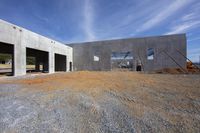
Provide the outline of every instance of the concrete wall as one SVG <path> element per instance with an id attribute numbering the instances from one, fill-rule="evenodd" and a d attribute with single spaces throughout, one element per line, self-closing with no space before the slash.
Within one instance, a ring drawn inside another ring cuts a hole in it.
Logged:
<path id="1" fill-rule="evenodd" d="M 48 59 L 49 65 L 49 73 L 53 73 L 55 69 L 55 53 L 59 54 L 66 55 L 67 59 L 66 58 L 67 66 L 67 71 L 69 71 L 69 62 L 72 62 L 72 48 L 63 44 L 53 40 L 37 34 L 20 27 L 17 26 L 7 22 L 0 20 L 0 42 L 8 44 L 12 44 L 14 47 L 14 75 L 16 76 L 21 75 L 25 75 L 26 73 L 26 48 L 30 48 L 38 50 L 45 51 L 49 53 L 49 61 Z"/>
<path id="2" fill-rule="evenodd" d="M 186 68 L 186 59 L 176 51 L 177 49 L 183 53 L 186 57 L 186 38 L 185 34 L 181 34 L 177 35 L 171 35 L 154 37 L 136 38 L 124 39 L 105 41 L 90 42 L 73 44 L 68 44 L 73 47 L 73 60 L 74 58 L 73 64 L 74 70 L 94 70 L 94 71 L 98 70 L 107 71 L 111 70 L 111 53 L 114 52 L 125 52 L 129 51 L 133 53 L 133 70 L 135 70 L 138 62 L 142 62 L 142 70 L 146 71 L 150 71 L 165 68 L 176 68 L 180 67 L 167 55 L 170 55 L 178 64 L 184 68 Z M 147 49 L 149 48 L 153 48 L 154 50 L 154 60 L 147 60 Z M 97 62 L 93 60 L 95 53 L 99 53 L 99 57 L 101 59 Z M 163 51 L 164 49 L 165 53 L 161 51 Z"/>

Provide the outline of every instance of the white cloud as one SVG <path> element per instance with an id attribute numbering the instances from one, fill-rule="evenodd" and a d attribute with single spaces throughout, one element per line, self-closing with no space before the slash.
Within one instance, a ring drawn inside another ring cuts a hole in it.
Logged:
<path id="1" fill-rule="evenodd" d="M 85 0 L 84 3 L 83 14 L 84 18 L 84 22 L 82 26 L 82 27 L 84 30 L 86 37 L 86 41 L 91 41 L 96 39 L 95 34 L 93 30 L 94 13 L 93 5 L 92 4 L 93 0 Z"/>
<path id="2" fill-rule="evenodd" d="M 164 34 L 173 34 L 187 32 L 192 29 L 196 27 L 200 26 L 200 22 L 199 18 L 200 20 L 199 13 L 199 7 L 195 6 L 194 6 L 192 10 L 188 13 L 181 17 L 180 20 L 176 21 L 173 22 L 176 22 L 172 24 L 174 25 L 169 29 L 171 30 Z"/>
<path id="3" fill-rule="evenodd" d="M 190 21 L 192 22 L 187 22 L 177 25 L 174 26 L 170 29 L 172 30 L 164 34 L 168 34 L 166 35 L 171 34 L 182 33 L 187 31 L 199 25 L 200 23 L 200 21 Z"/>
<path id="4" fill-rule="evenodd" d="M 168 5 L 166 5 L 166 8 L 163 8 L 162 11 L 158 11 L 158 14 L 153 17 L 142 25 L 137 31 L 137 32 L 141 32 L 149 29 L 160 23 L 172 15 L 177 11 L 179 10 L 194 0 L 175 0 L 172 4 Z"/>
<path id="5" fill-rule="evenodd" d="M 194 12 L 187 14 L 184 16 L 183 16 L 181 20 L 183 21 L 187 21 L 193 19 L 196 15 L 196 13 Z"/>

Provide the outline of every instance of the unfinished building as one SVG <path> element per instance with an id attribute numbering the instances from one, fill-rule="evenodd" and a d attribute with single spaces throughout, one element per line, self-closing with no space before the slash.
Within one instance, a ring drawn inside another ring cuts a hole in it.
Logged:
<path id="1" fill-rule="evenodd" d="M 78 71 L 82 70 L 107 71 L 123 68 L 130 70 L 137 71 L 151 71 L 166 68 L 182 68 L 182 69 L 186 68 L 186 38 L 185 34 L 180 34 L 178 35 L 172 35 L 152 37 L 138 38 L 123 39 L 115 40 L 102 41 L 71 44 L 73 51 L 73 56 L 74 70 L 78 70 Z"/>
<path id="2" fill-rule="evenodd" d="M 12 55 L 12 71 L 13 75 L 17 76 L 26 74 L 26 61 L 27 57 L 33 57 L 35 60 L 35 71 L 40 71 L 44 72 L 53 73 L 56 71 L 69 71 L 70 66 L 70 62 L 72 62 L 72 48 L 61 43 L 45 37 L 32 32 L 18 26 L 9 23 L 2 20 L 0 20 L 0 53 L 4 53 Z"/>
<path id="3" fill-rule="evenodd" d="M 168 68 L 178 68 L 176 67 L 186 68 L 186 38 L 185 34 L 171 35 L 154 37 L 136 38 L 113 40 L 91 42 L 79 43 L 70 44 L 66 45 L 45 37 L 37 34 L 15 25 L 9 23 L 2 20 L 0 20 L 0 53 L 4 53 L 12 55 L 12 73 L 16 76 L 21 75 L 25 75 L 26 71 L 27 57 L 34 58 L 35 62 L 35 71 L 40 71 L 44 72 L 53 73 L 56 71 L 80 71 L 84 70 L 95 71 L 108 71 L 112 70 L 125 69 L 133 71 L 151 71 L 159 69 Z"/>

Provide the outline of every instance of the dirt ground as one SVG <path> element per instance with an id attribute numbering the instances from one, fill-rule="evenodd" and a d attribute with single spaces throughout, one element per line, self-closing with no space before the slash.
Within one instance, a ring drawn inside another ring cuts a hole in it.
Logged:
<path id="1" fill-rule="evenodd" d="M 177 75 L 163 74 L 148 74 L 132 72 L 90 72 L 84 71 L 82 72 L 63 73 L 35 75 L 37 76 L 30 75 L 16 78 L 0 78 L 0 132 L 59 132 L 98 133 L 107 133 L 111 132 L 122 133 L 146 132 L 150 133 L 161 132 L 175 132 L 196 133 L 200 132 L 200 75 L 187 75 L 181 74 Z"/>

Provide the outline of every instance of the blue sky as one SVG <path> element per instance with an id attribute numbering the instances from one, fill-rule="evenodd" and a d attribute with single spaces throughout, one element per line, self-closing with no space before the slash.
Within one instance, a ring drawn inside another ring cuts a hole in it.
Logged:
<path id="1" fill-rule="evenodd" d="M 40 34 L 64 43 L 81 42 L 99 40 L 124 38 L 149 36 L 182 33 L 187 33 L 188 42 L 188 57 L 194 61 L 199 61 L 200 51 L 200 0 L 0 0 L 0 19 L 2 19 L 20 26 Z"/>

